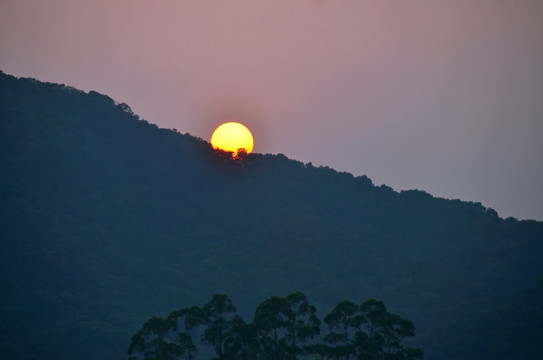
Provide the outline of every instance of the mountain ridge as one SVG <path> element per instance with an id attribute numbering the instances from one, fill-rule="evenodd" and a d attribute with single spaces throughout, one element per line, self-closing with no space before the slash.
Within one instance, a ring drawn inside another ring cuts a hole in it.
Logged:
<path id="1" fill-rule="evenodd" d="M 500 305 L 529 287 L 543 275 L 543 222 L 500 218 L 495 211 L 476 203 L 437 198 L 418 190 L 396 192 L 385 186 L 374 186 L 369 178 L 302 163 L 280 155 L 250 154 L 242 164 L 233 164 L 218 157 L 206 141 L 171 130 L 161 129 L 139 118 L 128 107 L 94 91 L 87 93 L 67 86 L 17 78 L 0 73 L 0 90 L 1 238 L 1 284 L 7 291 L 0 307 L 3 319 L 0 341 L 18 347 L 43 349 L 37 352 L 44 358 L 114 358 L 125 355 L 130 335 L 151 315 L 169 313 L 172 309 L 204 302 L 212 293 L 223 292 L 230 294 L 244 316 L 263 298 L 301 290 L 323 312 L 342 299 L 382 298 L 390 309 L 413 321 L 418 331 L 415 340 L 430 358 L 438 358 L 433 331 L 470 312 L 480 312 Z M 42 341 L 29 341 L 29 332 Z"/>

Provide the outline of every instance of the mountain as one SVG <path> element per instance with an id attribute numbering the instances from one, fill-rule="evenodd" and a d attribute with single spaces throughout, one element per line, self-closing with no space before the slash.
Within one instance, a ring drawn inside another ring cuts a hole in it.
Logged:
<path id="1" fill-rule="evenodd" d="M 503 304 L 480 312 L 464 315 L 461 321 L 457 319 L 452 326 L 448 327 L 445 334 L 441 333 L 439 350 L 447 354 L 447 358 L 454 359 L 464 359 L 468 358 L 485 360 L 502 359 L 541 359 L 543 354 L 543 343 L 540 338 L 543 333 L 543 278 L 527 290 Z"/>
<path id="2" fill-rule="evenodd" d="M 477 203 L 437 198 L 419 190 L 396 192 L 385 186 L 376 186 L 365 176 L 356 177 L 325 167 L 316 167 L 277 155 L 250 154 L 242 162 L 229 162 L 218 156 L 204 140 L 153 125 L 135 115 L 130 108 L 94 91 L 87 93 L 67 86 L 14 77 L 0 72 L 0 301 L 0 352 L 6 359 L 125 359 L 131 336 L 153 315 L 164 316 L 176 308 L 206 303 L 213 293 L 228 293 L 243 317 L 250 318 L 256 305 L 265 298 L 301 290 L 323 315 L 344 298 L 360 303 L 371 298 L 382 299 L 390 310 L 414 322 L 416 329 L 415 345 L 423 349 L 427 359 L 451 359 L 458 354 L 454 344 L 487 340 L 479 331 L 486 318 L 514 300 L 533 307 L 535 303 L 517 299 L 543 276 L 543 222 L 500 218 L 496 212 Z M 508 343 L 512 351 L 526 346 L 517 330 L 526 324 L 519 320 Z M 489 351 L 482 346 L 461 356 L 465 360 Z"/>

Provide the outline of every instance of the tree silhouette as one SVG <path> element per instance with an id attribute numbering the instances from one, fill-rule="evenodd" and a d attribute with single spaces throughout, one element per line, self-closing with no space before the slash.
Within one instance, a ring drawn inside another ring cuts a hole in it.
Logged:
<path id="1" fill-rule="evenodd" d="M 255 338 L 258 359 L 275 359 L 279 358 L 292 360 L 296 359 L 305 352 L 305 343 L 319 333 L 320 320 L 316 317 L 316 310 L 314 306 L 310 305 L 304 294 L 300 292 L 295 292 L 283 298 L 275 296 L 271 297 L 260 304 L 256 310 L 252 326 Z"/>
<path id="2" fill-rule="evenodd" d="M 402 344 L 402 339 L 414 336 L 414 324 L 398 315 L 389 313 L 382 302 L 372 299 L 365 302 L 360 306 L 350 301 L 342 301 L 325 317 L 324 322 L 328 325 L 329 331 L 323 338 L 325 344 L 311 342 L 320 332 L 320 321 L 316 315 L 316 309 L 301 292 L 294 292 L 285 297 L 273 296 L 263 301 L 256 309 L 252 323 L 248 324 L 236 313 L 236 308 L 226 294 L 217 294 L 201 308 L 195 306 L 174 311 L 165 319 L 153 317 L 143 325 L 142 330 L 132 337 L 132 341 L 128 351 L 130 360 L 169 360 L 178 359 L 193 360 L 197 349 L 193 337 L 197 328 L 203 325 L 202 342 L 212 348 L 216 355 L 212 360 L 296 360 L 306 355 L 319 359 L 348 360 L 411 360 L 422 359 L 422 350 L 414 348 L 405 348 Z"/>
<path id="3" fill-rule="evenodd" d="M 206 327 L 202 340 L 206 343 L 213 347 L 219 359 L 227 359 L 232 358 L 233 353 L 237 353 L 238 348 L 234 344 L 238 339 L 237 330 L 243 326 L 243 321 L 236 313 L 236 309 L 226 294 L 215 294 L 212 298 L 203 308 L 203 323 Z"/>
<path id="4" fill-rule="evenodd" d="M 302 354 L 304 350 L 303 346 L 307 340 L 310 340 L 320 333 L 320 321 L 316 315 L 316 308 L 312 305 L 310 305 L 305 295 L 300 292 L 296 292 L 289 295 L 285 298 L 285 311 L 287 320 L 286 324 L 287 334 L 287 339 L 289 343 L 289 359 L 296 359 L 298 355 Z"/>
<path id="5" fill-rule="evenodd" d="M 194 331 L 204 320 L 203 310 L 196 306 L 185 308 L 172 312 L 167 318 L 168 325 L 170 330 L 176 332 L 178 340 L 178 342 L 184 356 L 185 360 L 193 360 L 196 352 L 197 348 L 193 341 Z"/>
<path id="6" fill-rule="evenodd" d="M 179 359 L 183 353 L 183 349 L 177 339 L 172 341 L 167 338 L 168 333 L 170 329 L 168 322 L 162 318 L 154 316 L 143 325 L 142 330 L 133 336 L 128 352 L 129 356 L 129 360 L 172 360 Z"/>
<path id="7" fill-rule="evenodd" d="M 325 317 L 324 322 L 329 326 L 329 332 L 323 339 L 329 346 L 324 347 L 322 352 L 326 353 L 328 359 L 347 360 L 355 357 L 356 353 L 354 341 L 356 334 L 359 329 L 361 324 L 364 320 L 360 314 L 360 307 L 350 301 L 342 301 Z"/>
<path id="8" fill-rule="evenodd" d="M 402 339 L 414 336 L 414 326 L 412 322 L 403 318 L 396 314 L 392 314 L 388 312 L 386 307 L 382 301 L 371 299 L 360 305 L 360 311 L 363 318 L 363 331 L 358 332 L 355 343 L 359 358 L 374 360 L 383 359 L 417 359 L 422 358 L 422 352 L 418 349 L 408 348 L 404 348 L 401 343 Z"/>
<path id="9" fill-rule="evenodd" d="M 253 339 L 252 343 L 255 349 L 256 358 L 261 360 L 280 358 L 286 357 L 288 353 L 287 349 L 287 342 L 285 338 L 287 320 L 284 312 L 285 306 L 285 300 L 277 296 L 272 296 L 263 302 L 257 307 L 251 327 Z"/>

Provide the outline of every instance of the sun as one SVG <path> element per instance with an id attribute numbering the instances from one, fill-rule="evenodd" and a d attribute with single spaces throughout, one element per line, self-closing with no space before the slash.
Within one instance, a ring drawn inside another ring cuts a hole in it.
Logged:
<path id="1" fill-rule="evenodd" d="M 211 139 L 211 144 L 214 149 L 218 149 L 229 152 L 232 152 L 234 157 L 237 155 L 238 150 L 243 148 L 247 153 L 251 153 L 254 145 L 252 134 L 244 125 L 236 122 L 230 122 L 220 125 L 213 133 Z"/>

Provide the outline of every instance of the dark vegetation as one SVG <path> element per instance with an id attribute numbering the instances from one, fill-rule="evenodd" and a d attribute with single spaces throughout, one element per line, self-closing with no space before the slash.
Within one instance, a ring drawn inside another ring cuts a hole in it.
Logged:
<path id="1" fill-rule="evenodd" d="M 324 319 L 329 332 L 319 341 L 314 340 L 320 333 L 320 321 L 316 314 L 316 308 L 310 304 L 303 293 L 296 292 L 284 297 L 272 296 L 257 306 L 252 323 L 246 323 L 236 312 L 236 308 L 226 294 L 217 294 L 201 308 L 196 306 L 184 308 L 174 311 L 164 319 L 156 316 L 148 320 L 139 332 L 133 336 L 129 350 L 129 360 L 156 360 L 195 359 L 198 352 L 197 344 L 199 340 L 213 350 L 214 360 L 273 360 L 277 359 L 294 360 L 302 358 L 339 360 L 364 359 L 413 360 L 422 358 L 422 350 L 403 346 L 402 339 L 414 336 L 414 325 L 398 315 L 389 313 L 382 302 L 371 299 L 358 306 L 350 301 L 341 301 Z"/>
<path id="2" fill-rule="evenodd" d="M 160 129 L 135 116 L 127 105 L 95 92 L 86 93 L 66 86 L 16 78 L 0 72 L 0 352 L 5 359 L 125 359 L 131 337 L 149 317 L 191 304 L 203 303 L 216 292 L 232 294 L 241 317 L 248 318 L 261 299 L 300 290 L 314 301 L 317 309 L 329 309 L 344 299 L 382 299 L 393 312 L 401 314 L 417 324 L 417 336 L 406 345 L 423 349 L 427 359 L 509 359 L 512 352 L 526 359 L 543 359 L 542 349 L 533 342 L 543 334 L 542 316 L 541 279 L 543 272 L 543 223 L 500 218 L 496 212 L 477 203 L 440 199 L 419 190 L 396 192 L 385 186 L 375 186 L 370 179 L 298 162 L 281 155 L 250 154 L 235 163 L 217 155 L 205 141 L 173 130 Z"/>

